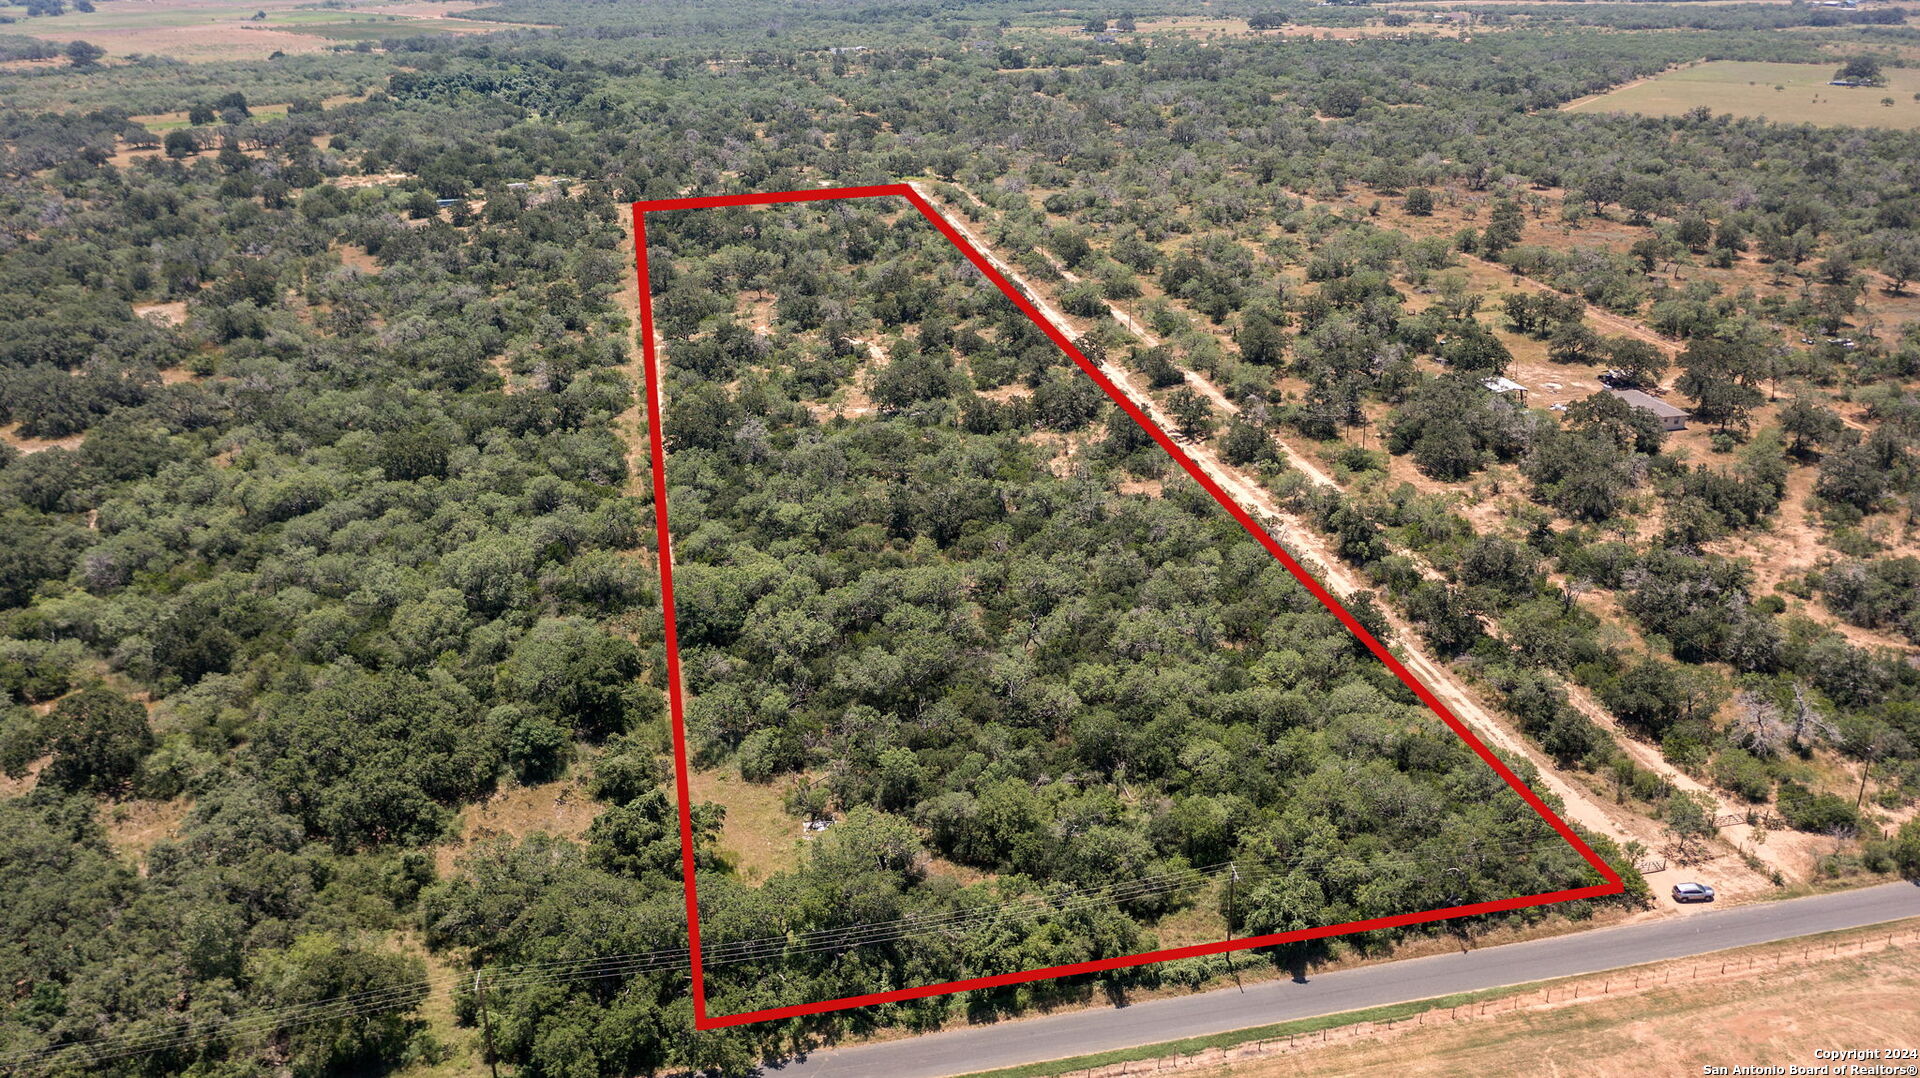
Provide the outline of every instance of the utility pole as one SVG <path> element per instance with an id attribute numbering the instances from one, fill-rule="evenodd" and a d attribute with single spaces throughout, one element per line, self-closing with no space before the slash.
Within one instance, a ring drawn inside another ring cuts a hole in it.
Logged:
<path id="1" fill-rule="evenodd" d="M 484 1055 L 492 1078 L 498 1078 L 497 1066 L 491 1030 L 490 1015 L 487 1006 L 483 976 L 481 971 L 475 971 L 474 988 L 477 998 L 483 1032 Z"/>
<path id="2" fill-rule="evenodd" d="M 1236 915 L 1235 894 L 1238 875 L 1236 863 L 1230 861 L 1230 870 L 1228 894 L 1229 904 L 1227 927 L 1227 940 L 1231 941 L 1231 935 Z M 1244 995 L 1244 985 L 1233 961 L 1232 951 L 1228 950 L 1225 955 L 1229 969 L 1233 975 L 1240 992 Z"/>

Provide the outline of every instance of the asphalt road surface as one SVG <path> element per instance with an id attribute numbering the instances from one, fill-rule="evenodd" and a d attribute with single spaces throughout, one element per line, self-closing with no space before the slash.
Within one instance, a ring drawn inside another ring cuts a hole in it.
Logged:
<path id="1" fill-rule="evenodd" d="M 1374 1006 L 1575 975 L 1920 915 L 1920 886 L 1901 883 L 1787 901 L 1757 903 L 1689 916 L 1314 975 L 1305 984 L 1282 979 L 1248 986 L 1243 994 L 1232 988 L 1114 1008 L 1099 1008 L 957 1030 L 889 1042 L 826 1050 L 766 1071 L 768 1078 L 935 1078 L 1177 1039 Z"/>

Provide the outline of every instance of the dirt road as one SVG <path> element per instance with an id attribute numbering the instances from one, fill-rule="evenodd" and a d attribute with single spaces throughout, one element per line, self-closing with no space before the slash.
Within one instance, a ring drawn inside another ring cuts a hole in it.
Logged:
<path id="1" fill-rule="evenodd" d="M 1568 819 L 1622 842 L 1639 838 L 1606 805 L 1556 774 L 1548 760 L 1498 720 L 1449 669 L 1426 653 L 1410 623 L 1382 605 L 1403 663 L 1487 744 L 1532 762 L 1539 774 L 1538 783 L 1560 799 Z M 1207 445 L 1176 438 L 1190 457 L 1246 511 L 1262 523 L 1335 595 L 1343 598 L 1369 586 L 1338 559 L 1315 529 L 1286 509 L 1257 480 L 1222 459 Z M 1069 338 L 1084 332 L 958 215 L 946 212 L 942 199 L 918 181 L 912 186 L 1008 278 L 1023 288 L 1043 315 Z M 1097 363 L 1102 372 L 1162 429 L 1172 430 L 1176 425 L 1137 379 L 1107 359 Z M 1195 372 L 1187 371 L 1187 382 L 1231 415 L 1239 410 L 1220 390 Z M 1280 441 L 1288 460 L 1319 484 L 1333 485 L 1332 481 Z M 1109 303 L 1115 318 L 1151 346 L 1158 341 Z"/>
<path id="2" fill-rule="evenodd" d="M 1585 318 L 1603 328 L 1637 338 L 1658 347 L 1670 358 L 1683 348 L 1682 342 L 1663 336 L 1643 323 L 1589 303 L 1585 310 Z M 1564 295 L 1560 291 L 1531 277 L 1513 272 L 1510 267 L 1469 254 L 1462 253 L 1458 256 L 1496 272 L 1510 274 L 1515 283 L 1529 290 L 1558 297 Z"/>
<path id="3" fill-rule="evenodd" d="M 1533 761 L 1543 777 L 1541 782 L 1564 800 L 1568 817 L 1622 841 L 1633 838 L 1655 848 L 1664 837 L 1652 821 L 1620 812 L 1570 784 L 1527 741 L 1488 713 L 1448 669 L 1415 646 L 1411 626 L 1389 611 L 1389 620 L 1403 642 L 1404 662 L 1459 716 L 1491 743 Z M 1184 449 L 1249 511 L 1279 523 L 1272 532 L 1293 550 L 1308 552 L 1318 563 L 1316 576 L 1341 597 L 1367 586 L 1329 551 L 1316 530 L 1282 509 L 1264 488 L 1205 446 L 1182 441 Z M 1805 875 L 1805 852 L 1790 840 L 1769 844 L 1744 822 L 1721 829 L 1727 848 L 1690 868 L 1675 866 L 1671 871 L 1678 874 L 1711 862 L 1713 875 L 1729 895 L 1770 891 L 1771 881 L 1739 859 L 1740 849 L 1791 879 Z M 1716 815 L 1736 814 L 1739 809 L 1665 759 L 1658 749 L 1634 738 L 1583 687 L 1567 684 L 1570 704 L 1610 733 L 1639 767 L 1658 775 L 1676 789 L 1709 797 Z M 946 216 L 1009 277 L 1025 288 L 1048 318 L 1070 336 L 1082 332 L 1016 270 L 998 257 L 986 240 L 953 215 Z M 1109 361 L 1100 364 L 1103 371 L 1166 430 L 1172 426 L 1144 388 Z M 1588 315 L 1602 324 L 1673 351 L 1676 346 L 1638 322 L 1590 306 Z M 1345 489 L 1285 440 L 1276 436 L 1273 441 L 1287 463 L 1319 487 Z M 1182 370 L 1187 385 L 1210 400 L 1223 415 L 1236 416 L 1241 410 L 1220 387 L 1197 371 Z M 1112 301 L 1102 301 L 1112 318 L 1150 347 L 1160 344 L 1158 337 Z M 1444 577 L 1416 553 L 1395 551 L 1411 559 L 1427 579 L 1440 580 Z M 1069 284 L 1081 279 L 1043 250 L 1041 254 Z M 1518 277 L 1527 288 L 1550 293 L 1554 290 L 1530 278 Z M 1486 619 L 1487 631 L 1497 638 L 1503 634 L 1499 623 Z M 940 202 L 923 184 L 914 188 L 936 205 Z"/>

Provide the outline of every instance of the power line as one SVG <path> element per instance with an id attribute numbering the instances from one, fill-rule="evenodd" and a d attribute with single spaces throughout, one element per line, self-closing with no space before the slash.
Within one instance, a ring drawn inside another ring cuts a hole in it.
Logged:
<path id="1" fill-rule="evenodd" d="M 448 991 L 474 976 L 490 991 L 620 977 L 689 967 L 691 954 L 686 946 L 651 951 L 535 963 L 434 975 L 419 981 L 199 1023 L 183 1028 L 28 1051 L 0 1058 L 0 1065 L 11 1069 L 68 1061 L 93 1064 L 136 1055 L 157 1053 L 221 1038 L 257 1034 L 414 1007 L 438 989 Z M 1237 871 L 1240 882 L 1314 861 L 1337 860 L 1338 855 L 1301 851 L 1285 857 L 1247 858 L 1141 876 L 1118 883 L 1035 894 L 974 909 L 721 943 L 703 949 L 702 966 L 717 966 L 881 945 L 920 936 L 957 934 L 1015 917 L 1059 915 L 1176 892 Z M 1459 853 L 1433 854 L 1374 855 L 1357 864 L 1364 870 L 1392 865 L 1457 864 L 1465 858 Z M 1465 856 L 1516 855 L 1531 850 L 1568 848 L 1558 839 L 1474 845 Z"/>
<path id="2" fill-rule="evenodd" d="M 935 918 L 907 918 L 842 929 L 732 942 L 714 947 L 711 961 L 703 953 L 703 964 L 715 965 L 879 944 L 919 935 L 951 933 L 1020 913 L 1055 914 L 1177 889 L 1240 866 L 1267 869 L 1296 865 L 1316 855 L 1302 853 L 1286 858 L 1251 859 L 1137 878 L 1121 884 L 1035 896 Z M 56 1056 L 85 1054 L 90 1062 L 160 1051 L 218 1037 L 260 1032 L 382 1012 L 413 1005 L 435 988 L 449 988 L 466 975 L 440 975 L 423 981 L 209 1023 L 205 1031 L 179 1030 L 126 1039 L 110 1047 L 104 1042 L 92 1046 L 66 1045 L 0 1061 L 10 1066 L 46 1061 Z M 688 967 L 687 948 L 668 949 L 571 961 L 564 960 L 478 971 L 489 988 L 514 988 L 625 976 L 665 969 Z M 1472 852 L 1490 855 L 1516 849 L 1562 848 L 1556 841 L 1476 847 Z M 1401 855 L 1370 857 L 1369 865 L 1426 863 L 1439 859 L 1433 856 Z"/>

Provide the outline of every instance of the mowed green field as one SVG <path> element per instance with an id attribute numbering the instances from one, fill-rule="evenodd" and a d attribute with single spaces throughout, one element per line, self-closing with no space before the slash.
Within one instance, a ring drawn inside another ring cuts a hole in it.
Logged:
<path id="1" fill-rule="evenodd" d="M 1727 113 L 1744 117 L 1761 117 L 1779 122 L 1909 129 L 1920 128 L 1920 69 L 1886 68 L 1887 86 L 1866 89 L 1827 86 L 1841 65 L 1729 61 L 1715 61 L 1690 66 L 1592 98 L 1583 99 L 1564 106 L 1567 111 L 1632 112 L 1654 115 L 1677 115 L 1702 105 L 1716 115 Z M 1891 107 L 1882 103 L 1892 97 Z"/>

